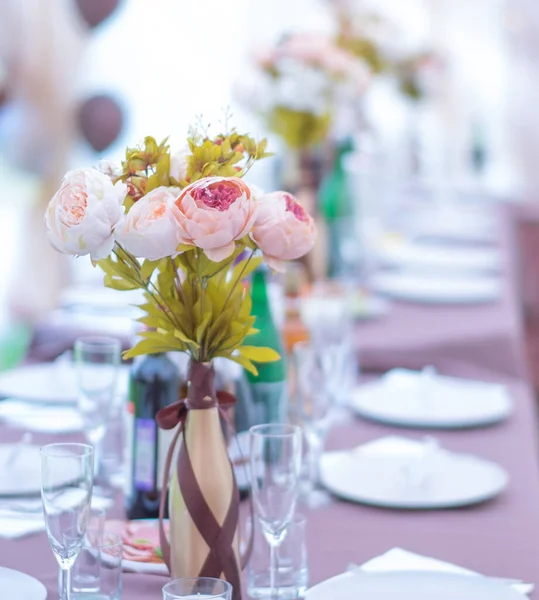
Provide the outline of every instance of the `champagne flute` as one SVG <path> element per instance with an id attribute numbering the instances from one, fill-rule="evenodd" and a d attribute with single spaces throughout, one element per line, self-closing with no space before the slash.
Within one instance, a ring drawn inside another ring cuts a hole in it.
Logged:
<path id="1" fill-rule="evenodd" d="M 306 453 L 306 460 L 308 468 L 308 484 L 306 498 L 308 505 L 312 508 L 326 504 L 331 497 L 319 487 L 319 465 L 327 435 L 331 426 L 334 398 L 329 389 L 326 371 L 326 357 L 323 349 L 316 345 L 308 342 L 301 342 L 294 345 L 294 362 L 296 369 L 298 412 L 300 424 L 303 429 L 307 444 Z"/>
<path id="2" fill-rule="evenodd" d="M 78 382 L 78 408 L 83 420 L 84 431 L 88 442 L 94 446 L 96 476 L 100 476 L 102 464 L 102 447 L 108 420 L 115 402 L 116 386 L 118 374 L 118 369 L 121 359 L 121 345 L 118 339 L 106 337 L 89 337 L 77 339 L 75 343 L 75 359 Z"/>
<path id="3" fill-rule="evenodd" d="M 276 597 L 276 551 L 284 539 L 293 516 L 297 500 L 300 477 L 302 450 L 302 435 L 300 427 L 284 424 L 265 424 L 250 428 L 250 451 L 251 483 L 255 510 L 263 533 L 270 547 L 270 582 L 271 598 Z"/>
<path id="4" fill-rule="evenodd" d="M 70 600 L 70 572 L 82 545 L 89 517 L 94 475 L 94 451 L 90 445 L 73 443 L 49 444 L 41 448 L 41 492 L 45 524 L 48 538 L 61 571 L 62 584 L 60 588 L 60 600 Z"/>

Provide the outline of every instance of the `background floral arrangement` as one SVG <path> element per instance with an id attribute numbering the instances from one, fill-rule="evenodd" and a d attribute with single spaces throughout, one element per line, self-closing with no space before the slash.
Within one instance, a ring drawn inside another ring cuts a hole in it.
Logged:
<path id="1" fill-rule="evenodd" d="M 444 68 L 444 60 L 435 53 L 427 49 L 410 49 L 406 44 L 401 31 L 392 22 L 376 11 L 372 5 L 364 5 L 344 0 L 332 0 L 338 26 L 336 44 L 367 63 L 374 75 L 384 74 L 395 78 L 402 93 L 411 100 L 420 100 L 429 93 L 435 82 L 436 77 Z"/>
<path id="2" fill-rule="evenodd" d="M 282 137 L 289 147 L 299 149 L 314 146 L 326 139 L 336 113 L 342 103 L 355 102 L 368 86 L 370 73 L 364 60 L 356 57 L 346 49 L 340 47 L 328 36 L 313 34 L 300 33 L 284 37 L 277 45 L 258 49 L 255 58 L 258 75 L 253 86 L 240 91 L 242 98 L 249 107 L 262 116 L 268 129 Z"/>
<path id="3" fill-rule="evenodd" d="M 171 154 L 167 139 L 159 144 L 148 136 L 141 147 L 128 148 L 121 167 L 102 161 L 98 167 L 77 169 L 66 174 L 58 191 L 50 201 L 45 217 L 48 236 L 53 246 L 62 253 L 88 256 L 105 271 L 105 285 L 118 290 L 143 289 L 146 302 L 140 307 L 146 314 L 139 319 L 146 327 L 139 342 L 125 354 L 126 359 L 142 354 L 169 351 L 186 351 L 196 361 L 205 362 L 217 357 L 227 357 L 256 374 L 255 362 L 268 362 L 279 358 L 273 350 L 246 345 L 245 338 L 255 332 L 249 293 L 242 282 L 264 260 L 275 270 L 283 269 L 283 261 L 299 258 L 311 249 L 315 240 L 315 227 L 311 218 L 289 193 L 283 192 L 255 195 L 243 178 L 255 161 L 268 156 L 265 139 L 259 142 L 234 130 L 212 137 L 194 130 L 189 134 L 187 146 Z"/>

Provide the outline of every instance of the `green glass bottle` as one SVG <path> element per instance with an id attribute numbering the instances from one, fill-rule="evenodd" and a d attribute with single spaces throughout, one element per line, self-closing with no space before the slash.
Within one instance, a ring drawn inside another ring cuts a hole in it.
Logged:
<path id="1" fill-rule="evenodd" d="M 285 421 L 287 408 L 287 388 L 285 354 L 280 335 L 273 318 L 269 301 L 266 279 L 266 270 L 261 268 L 254 272 L 251 285 L 252 305 L 252 315 L 256 317 L 254 327 L 260 331 L 249 337 L 247 344 L 262 347 L 268 347 L 278 352 L 281 358 L 277 361 L 269 363 L 257 363 L 258 377 L 246 371 L 246 377 L 244 383 L 241 387 L 235 414 L 236 427 L 238 431 L 244 431 L 257 424 Z"/>
<path id="2" fill-rule="evenodd" d="M 330 278 L 338 274 L 341 260 L 339 246 L 341 235 L 341 224 L 354 216 L 354 206 L 350 192 L 347 174 L 344 165 L 345 158 L 353 149 L 352 139 L 348 138 L 337 145 L 332 168 L 322 181 L 319 192 L 319 205 L 320 211 L 328 227 L 329 237 L 328 249 L 329 253 L 328 261 Z"/>

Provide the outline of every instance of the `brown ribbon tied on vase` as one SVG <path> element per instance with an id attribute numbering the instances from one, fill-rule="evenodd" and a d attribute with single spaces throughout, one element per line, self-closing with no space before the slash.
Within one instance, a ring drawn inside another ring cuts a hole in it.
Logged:
<path id="1" fill-rule="evenodd" d="M 193 468 L 184 437 L 177 461 L 177 475 L 179 487 L 187 509 L 193 522 L 209 548 L 209 552 L 198 576 L 219 578 L 222 574 L 226 580 L 232 584 L 234 591 L 234 598 L 240 598 L 240 576 L 233 544 L 239 521 L 239 492 L 231 463 L 233 484 L 229 507 L 221 526 L 217 520 L 203 494 Z M 178 401 L 159 411 L 156 416 L 157 425 L 162 429 L 169 430 L 179 426 L 168 450 L 161 496 L 159 514 L 160 543 L 164 561 L 171 571 L 171 549 L 164 530 L 163 521 L 169 475 L 176 446 L 181 434 L 186 432 L 188 414 L 190 410 L 203 410 L 218 408 L 220 415 L 235 434 L 233 426 L 226 411 L 236 403 L 234 395 L 223 391 L 215 392 L 214 383 L 214 370 L 211 364 L 197 363 L 192 361 L 190 365 L 187 398 Z M 242 570 L 246 565 L 252 549 L 252 534 L 245 553 L 240 560 Z"/>

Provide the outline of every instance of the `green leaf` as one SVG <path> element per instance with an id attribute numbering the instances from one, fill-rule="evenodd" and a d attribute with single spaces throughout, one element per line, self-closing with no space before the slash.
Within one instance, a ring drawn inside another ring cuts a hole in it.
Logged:
<path id="1" fill-rule="evenodd" d="M 225 356 L 231 360 L 241 365 L 245 369 L 251 373 L 255 376 L 258 376 L 258 371 L 253 363 L 247 358 L 242 355 L 238 354 L 217 354 L 217 356 Z"/>
<path id="2" fill-rule="evenodd" d="M 234 266 L 231 273 L 230 280 L 233 284 L 246 278 L 262 263 L 263 257 L 249 257 L 244 259 Z"/>
<path id="3" fill-rule="evenodd" d="M 263 363 L 274 362 L 280 359 L 279 353 L 272 349 L 267 347 L 247 346 L 241 346 L 238 350 L 239 353 L 246 358 L 255 362 Z"/>
<path id="4" fill-rule="evenodd" d="M 160 260 L 153 261 L 146 259 L 143 264 L 141 268 L 141 275 L 144 281 L 148 281 L 160 262 Z"/>
<path id="5" fill-rule="evenodd" d="M 116 278 L 106 273 L 104 280 L 104 286 L 121 291 L 126 291 L 138 289 L 141 287 L 138 284 L 124 279 Z"/>

